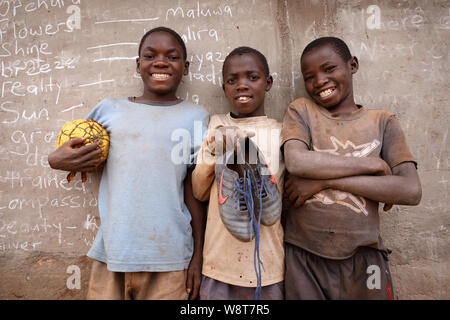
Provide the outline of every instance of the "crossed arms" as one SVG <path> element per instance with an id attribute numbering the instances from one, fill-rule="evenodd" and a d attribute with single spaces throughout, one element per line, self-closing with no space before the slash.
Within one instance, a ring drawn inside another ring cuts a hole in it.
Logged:
<path id="1" fill-rule="evenodd" d="M 364 197 L 371 200 L 387 204 L 416 205 L 420 202 L 422 192 L 419 178 L 413 162 L 402 162 L 391 169 L 385 161 L 380 158 L 370 157 L 348 157 L 313 151 L 310 151 L 305 143 L 299 140 L 288 140 L 284 145 L 285 164 L 290 176 L 285 185 L 285 190 L 291 202 L 298 207 L 316 193 L 329 188 L 347 192 Z M 385 211 L 390 209 L 390 205 L 385 205 Z"/>

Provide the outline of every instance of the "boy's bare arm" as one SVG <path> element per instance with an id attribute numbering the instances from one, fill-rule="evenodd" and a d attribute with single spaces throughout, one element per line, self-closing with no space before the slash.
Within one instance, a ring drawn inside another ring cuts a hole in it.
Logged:
<path id="1" fill-rule="evenodd" d="M 207 162 L 208 160 L 198 158 L 197 164 L 192 174 L 192 183 L 193 193 L 195 198 L 201 201 L 207 201 L 210 196 L 210 192 L 213 182 L 215 178 L 215 161 Z M 204 152 L 201 149 L 200 152 Z"/>
<path id="2" fill-rule="evenodd" d="M 192 171 L 189 170 L 184 181 L 184 200 L 192 218 L 191 221 L 192 232 L 194 240 L 194 250 L 192 258 L 188 268 L 186 287 L 190 299 L 196 299 L 199 291 L 201 281 L 202 257 L 206 219 L 206 204 L 196 199 L 193 194 L 192 183 Z"/>
<path id="3" fill-rule="evenodd" d="M 51 168 L 66 171 L 79 171 L 86 172 L 95 170 L 102 161 L 101 157 L 102 149 L 98 147 L 98 145 L 94 143 L 79 148 L 75 148 L 85 140 L 81 138 L 77 138 L 68 141 L 51 153 L 48 157 L 48 161 Z"/>
<path id="4" fill-rule="evenodd" d="M 192 174 L 192 182 L 193 194 L 195 198 L 201 201 L 205 201 L 209 200 L 210 195 L 210 191 L 215 178 L 215 163 L 210 163 L 200 162 L 202 163 L 197 163 L 196 167 Z"/>
<path id="5" fill-rule="evenodd" d="M 295 203 L 294 205 L 298 207 L 315 194 L 325 189 L 331 188 L 347 192 L 380 202 L 385 203 L 403 205 L 417 205 L 421 199 L 422 190 L 418 174 L 412 162 L 405 162 L 398 165 L 392 169 L 393 174 L 384 176 L 356 176 L 324 180 L 306 179 L 294 176 L 290 177 L 286 183 L 285 188 L 290 200 Z"/>
<path id="6" fill-rule="evenodd" d="M 386 175 L 392 173 L 386 162 L 379 158 L 371 157 L 348 157 L 326 153 L 313 151 L 308 150 L 306 144 L 299 140 L 288 140 L 284 145 L 284 153 L 286 168 L 289 173 L 299 177 L 311 179 L 332 179 L 355 176 L 366 175 Z"/>

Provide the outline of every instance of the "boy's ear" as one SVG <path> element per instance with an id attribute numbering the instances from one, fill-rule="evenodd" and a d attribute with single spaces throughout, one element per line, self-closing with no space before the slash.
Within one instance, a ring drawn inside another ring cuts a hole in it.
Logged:
<path id="1" fill-rule="evenodd" d="M 359 63 L 357 58 L 358 57 L 354 56 L 350 59 L 350 66 L 352 74 L 354 74 L 358 71 L 359 67 Z"/>
<path id="2" fill-rule="evenodd" d="M 270 74 L 266 79 L 266 87 L 265 91 L 269 91 L 271 88 L 273 84 L 273 78 Z"/>
<path id="3" fill-rule="evenodd" d="M 140 73 L 140 62 L 139 58 L 140 57 L 136 58 L 136 71 L 139 75 Z"/>
<path id="4" fill-rule="evenodd" d="M 188 75 L 189 71 L 189 61 L 185 61 L 185 67 L 184 65 L 183 75 Z"/>

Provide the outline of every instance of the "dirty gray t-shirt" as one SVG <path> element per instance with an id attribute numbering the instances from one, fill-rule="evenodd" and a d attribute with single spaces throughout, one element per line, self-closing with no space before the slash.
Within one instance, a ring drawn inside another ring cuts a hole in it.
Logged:
<path id="1" fill-rule="evenodd" d="M 175 105 L 165 106 L 151 105 L 133 102 L 126 99 L 104 99 L 86 116 L 102 124 L 110 136 L 110 149 L 100 183 L 98 204 L 101 224 L 93 244 L 88 253 L 89 257 L 106 263 L 109 270 L 118 272 L 167 271 L 183 270 L 187 268 L 193 252 L 193 240 L 191 226 L 191 216 L 184 202 L 184 194 L 183 181 L 186 175 L 188 166 L 192 165 L 206 133 L 209 117 L 208 112 L 203 108 L 184 101 Z"/>

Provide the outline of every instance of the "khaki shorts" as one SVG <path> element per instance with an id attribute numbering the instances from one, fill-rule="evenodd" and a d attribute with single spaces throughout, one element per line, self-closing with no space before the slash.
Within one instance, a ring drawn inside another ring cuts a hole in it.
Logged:
<path id="1" fill-rule="evenodd" d="M 360 247 L 352 257 L 341 260 L 333 260 L 320 257 L 289 243 L 285 243 L 286 266 L 285 279 L 285 300 L 322 300 L 326 299 L 337 300 L 389 300 L 394 298 L 391 275 L 389 269 L 387 253 L 368 247 Z"/>
<path id="2" fill-rule="evenodd" d="M 186 292 L 186 288 L 187 270 L 166 272 L 117 272 L 109 271 L 106 264 L 97 260 L 93 260 L 87 296 L 87 300 L 187 300 L 188 296 Z"/>

